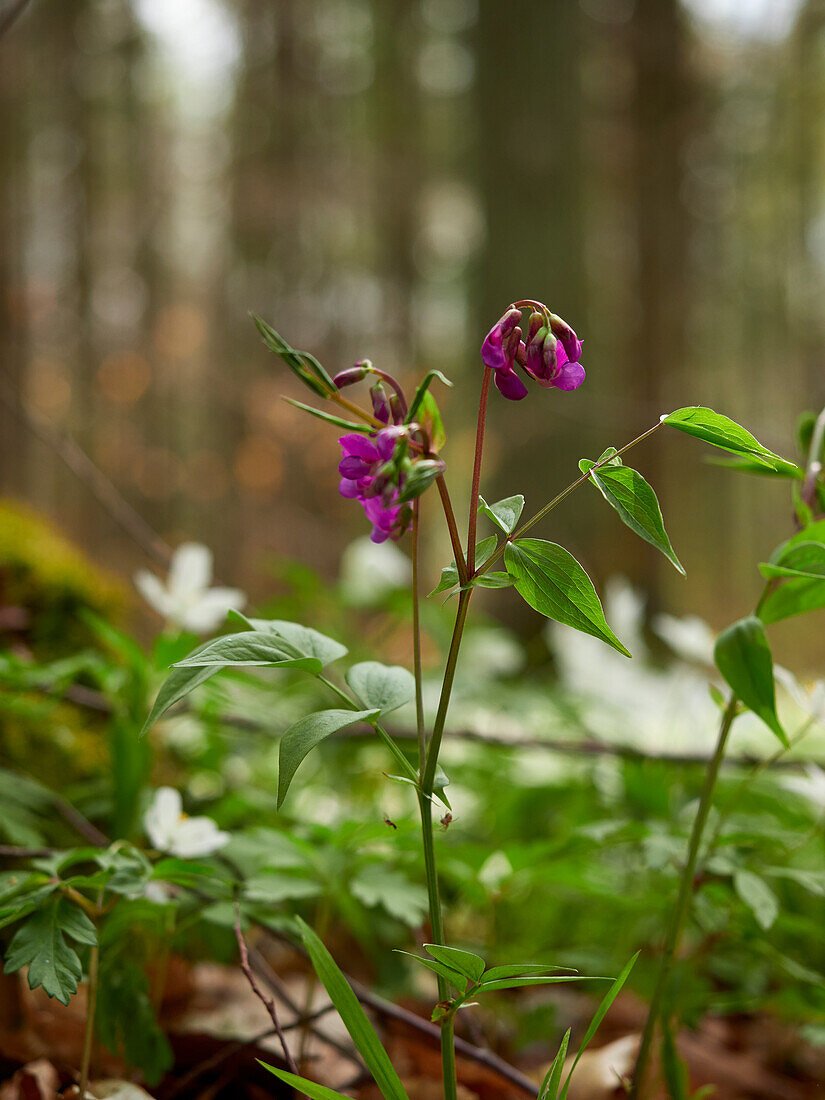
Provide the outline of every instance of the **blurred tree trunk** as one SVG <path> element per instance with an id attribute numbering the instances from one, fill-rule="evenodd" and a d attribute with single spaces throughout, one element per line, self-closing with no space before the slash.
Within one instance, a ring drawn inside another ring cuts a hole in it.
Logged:
<path id="1" fill-rule="evenodd" d="M 687 66 L 684 14 L 679 0 L 636 0 L 630 27 L 630 54 L 635 77 L 632 110 L 634 137 L 633 185 L 638 257 L 638 310 L 634 346 L 633 396 L 647 409 L 667 411 L 667 378 L 679 379 L 685 367 L 686 329 L 688 305 L 688 219 L 683 200 L 683 162 L 690 117 L 691 97 Z M 657 604 L 662 568 L 669 568 L 654 548 L 640 542 L 627 569 L 632 580 L 646 587 L 653 605 Z M 651 471 L 661 498 L 666 496 L 666 483 L 655 476 L 663 472 L 662 436 L 655 436 L 645 444 L 645 467 Z"/>

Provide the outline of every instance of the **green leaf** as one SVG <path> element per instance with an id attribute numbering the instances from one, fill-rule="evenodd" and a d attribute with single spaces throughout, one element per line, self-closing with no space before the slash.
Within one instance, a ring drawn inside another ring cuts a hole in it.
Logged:
<path id="1" fill-rule="evenodd" d="M 706 407 L 690 406 L 675 411 L 662 417 L 661 422 L 719 448 L 737 454 L 748 455 L 777 471 L 786 471 L 792 476 L 797 477 L 798 467 L 766 448 L 748 431 L 729 418 Z"/>
<path id="2" fill-rule="evenodd" d="M 486 966 L 484 959 L 472 952 L 447 946 L 424 943 L 424 948 L 428 954 L 438 961 L 459 972 L 474 983 L 480 981 Z"/>
<path id="3" fill-rule="evenodd" d="M 213 665 L 202 667 L 174 667 L 159 690 L 149 714 L 140 732 L 140 736 L 145 735 L 163 714 L 175 704 L 184 698 L 200 685 L 220 671 L 225 665 Z"/>
<path id="4" fill-rule="evenodd" d="M 753 475 L 772 478 L 781 478 L 799 480 L 804 479 L 804 471 L 790 463 L 783 463 L 782 467 L 778 469 L 767 465 L 762 460 L 748 456 L 737 456 L 729 458 L 711 456 L 706 460 L 713 465 Z"/>
<path id="5" fill-rule="evenodd" d="M 460 992 L 464 991 L 467 981 L 467 976 L 436 960 L 426 958 L 405 950 L 394 949 L 394 952 L 411 958 L 418 963 L 444 979 Z"/>
<path id="6" fill-rule="evenodd" d="M 287 900 L 297 900 L 317 896 L 321 891 L 321 885 L 303 876 L 276 871 L 270 871 L 248 878 L 243 889 L 243 897 L 247 902 L 275 905 Z"/>
<path id="7" fill-rule="evenodd" d="M 765 722 L 785 746 L 790 745 L 776 713 L 775 688 L 772 657 L 762 622 L 754 616 L 749 616 L 733 624 L 720 634 L 715 645 L 714 656 L 717 667 L 728 684 L 743 703 Z"/>
<path id="8" fill-rule="evenodd" d="M 484 973 L 484 982 L 520 977 L 531 976 L 539 976 L 552 971 L 569 970 L 572 968 L 538 964 L 522 964 L 504 965 L 491 968 Z"/>
<path id="9" fill-rule="evenodd" d="M 372 661 L 357 663 L 349 669 L 346 675 L 347 683 L 364 705 L 376 708 L 382 712 L 394 710 L 413 699 L 415 695 L 415 681 L 413 675 L 403 666 L 390 666 Z"/>
<path id="10" fill-rule="evenodd" d="M 443 449 L 446 443 L 446 433 L 439 407 L 432 393 L 428 390 L 424 395 L 418 414 L 417 419 L 420 426 L 426 433 L 429 439 L 431 453 L 438 453 Z"/>
<path id="11" fill-rule="evenodd" d="M 252 314 L 252 318 L 267 347 L 282 358 L 299 380 L 321 397 L 327 398 L 336 391 L 336 387 L 327 373 L 313 356 L 293 348 L 270 326 L 257 315 Z"/>
<path id="12" fill-rule="evenodd" d="M 540 1087 L 538 1100 L 557 1100 L 563 1068 L 571 1035 L 571 1029 L 568 1029 L 563 1037 L 558 1051 Z"/>
<path id="13" fill-rule="evenodd" d="M 513 582 L 509 574 L 505 572 L 495 571 L 481 574 L 470 583 L 469 587 L 479 587 L 491 589 L 499 589 L 512 586 Z"/>
<path id="14" fill-rule="evenodd" d="M 229 617 L 245 622 L 252 630 L 259 632 L 272 632 L 287 642 L 296 655 L 316 658 L 324 667 L 346 655 L 349 651 L 344 645 L 312 628 L 294 622 L 276 619 L 270 620 L 246 617 L 242 613 L 233 611 Z"/>
<path id="15" fill-rule="evenodd" d="M 636 952 L 628 962 L 605 995 L 589 1025 L 567 1077 L 561 1095 L 561 1100 L 566 1100 L 572 1075 L 586 1048 L 595 1035 L 601 1023 L 624 985 L 640 953 Z"/>
<path id="16" fill-rule="evenodd" d="M 775 562 L 760 563 L 759 568 L 765 578 L 801 577 L 820 581 L 825 580 L 825 545 L 817 542 L 802 542 L 790 547 L 780 554 Z"/>
<path id="17" fill-rule="evenodd" d="M 431 384 L 436 378 L 445 385 L 452 388 L 453 384 L 441 371 L 434 369 L 429 371 L 416 390 L 409 408 L 405 423 L 411 423 L 416 420 L 419 411 Z M 431 444 L 434 450 L 440 449 L 434 445 L 431 437 Z"/>
<path id="18" fill-rule="evenodd" d="M 617 512 L 624 523 L 641 538 L 657 549 L 684 575 L 685 571 L 674 552 L 664 526 L 661 510 L 654 490 L 639 472 L 624 465 L 605 465 L 597 470 L 591 469 L 590 479 L 606 500 Z"/>
<path id="19" fill-rule="evenodd" d="M 208 643 L 198 652 L 175 664 L 175 668 L 192 668 L 218 665 L 223 668 L 229 665 L 259 667 L 292 668 L 318 674 L 322 669 L 322 664 L 317 658 L 305 657 L 295 657 L 272 633 L 263 631 L 248 631 L 219 637 Z"/>
<path id="20" fill-rule="evenodd" d="M 491 991 L 535 986 L 545 984 L 552 984 L 596 980 L 609 980 L 597 976 L 575 975 L 546 975 L 540 976 L 505 979 L 488 983 L 484 981 L 479 992 L 487 992 Z"/>
<path id="21" fill-rule="evenodd" d="M 287 1071 L 269 1065 L 259 1060 L 259 1065 L 292 1087 L 296 1094 L 304 1094 L 312 1100 L 350 1100 L 350 1097 Z"/>
<path id="22" fill-rule="evenodd" d="M 448 590 L 456 586 L 459 582 L 458 571 L 454 560 L 449 566 L 443 568 L 441 572 L 441 578 L 438 584 L 428 595 L 430 597 Z M 485 564 L 496 550 L 498 538 L 494 534 L 476 543 L 476 567 L 479 568 Z M 475 578 L 474 584 L 478 584 L 481 578 Z"/>
<path id="23" fill-rule="evenodd" d="M 368 710 L 358 711 L 338 709 L 333 709 L 313 713 L 301 719 L 286 731 L 281 740 L 279 750 L 279 781 L 277 807 L 281 807 L 293 778 L 297 769 L 308 753 L 322 741 L 342 729 L 357 722 L 371 720 L 378 716 L 379 710 Z"/>
<path id="24" fill-rule="evenodd" d="M 529 605 L 547 617 L 603 640 L 626 656 L 632 656 L 608 626 L 596 591 L 586 572 L 569 552 L 557 544 L 535 539 L 520 539 L 507 545 L 505 552 L 505 564 L 518 592 Z"/>
<path id="25" fill-rule="evenodd" d="M 800 614 L 822 609 L 825 605 L 825 582 L 798 578 L 789 580 L 769 595 L 760 606 L 759 616 L 766 626 Z"/>
<path id="26" fill-rule="evenodd" d="M 299 917 L 297 921 L 305 948 L 322 984 L 343 1021 L 354 1044 L 372 1075 L 385 1100 L 408 1100 L 405 1090 L 376 1033 L 348 982 L 315 932 Z"/>
<path id="27" fill-rule="evenodd" d="M 523 511 L 525 500 L 524 495 L 518 494 L 499 501 L 491 505 L 487 504 L 483 497 L 479 497 L 479 504 L 478 511 L 488 517 L 507 535 L 512 534 Z"/>
<path id="28" fill-rule="evenodd" d="M 95 927 L 83 912 L 63 898 L 55 898 L 48 906 L 35 912 L 14 934 L 7 951 L 4 973 L 11 974 L 28 965 L 28 983 L 31 990 L 41 986 L 45 993 L 66 1005 L 75 993 L 82 974 L 82 967 L 76 950 L 68 944 L 67 937 L 85 945 L 94 945 L 97 941 Z"/>
<path id="29" fill-rule="evenodd" d="M 289 404 L 315 417 L 351 432 L 356 432 L 369 435 L 373 429 L 367 423 L 350 421 L 345 418 L 328 413 L 291 398 L 283 398 Z"/>
<path id="30" fill-rule="evenodd" d="M 742 900 L 751 910 L 757 922 L 763 930 L 768 930 L 773 924 L 779 912 L 779 904 L 776 896 L 764 880 L 752 872 L 745 870 L 735 872 L 733 878 L 734 886 L 737 893 Z"/>
<path id="31" fill-rule="evenodd" d="M 397 503 L 406 503 L 422 495 L 445 469 L 444 461 L 424 458 L 415 461 L 407 476 L 402 490 L 396 498 Z"/>
<path id="32" fill-rule="evenodd" d="M 369 864 L 349 880 L 348 887 L 351 893 L 368 908 L 380 905 L 391 916 L 413 928 L 420 926 L 428 910 L 428 901 L 426 888 L 410 881 L 402 872 L 386 868 L 378 864 Z"/>
<path id="33" fill-rule="evenodd" d="M 662 1028 L 662 1057 L 663 1073 L 668 1090 L 670 1100 L 689 1100 L 688 1091 L 688 1084 L 686 1070 L 679 1056 L 670 1019 L 666 1012 L 661 1022 Z"/>

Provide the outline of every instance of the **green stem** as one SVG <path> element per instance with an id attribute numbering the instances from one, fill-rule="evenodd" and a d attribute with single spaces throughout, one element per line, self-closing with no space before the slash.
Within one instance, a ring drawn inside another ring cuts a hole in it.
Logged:
<path id="1" fill-rule="evenodd" d="M 94 1026 L 97 996 L 99 971 L 99 946 L 97 942 L 90 948 L 89 966 L 87 988 L 87 998 L 83 1048 L 80 1071 L 79 1088 L 80 1100 L 85 1100 L 87 1095 L 94 1037 Z"/>
<path id="2" fill-rule="evenodd" d="M 443 919 L 435 857 L 431 799 L 419 790 L 418 799 L 422 830 L 422 839 L 429 908 L 429 913 L 432 942 L 441 945 L 445 942 Z M 441 1044 L 443 1091 L 445 1100 L 457 1100 L 457 1085 L 452 1015 L 448 1015 L 441 1020 Z M 439 1002 L 450 1001 L 450 988 L 445 979 L 437 975 Z"/>
<path id="3" fill-rule="evenodd" d="M 564 489 L 512 534 L 478 571 L 477 576 L 487 572 L 491 567 L 503 554 L 506 548 L 507 542 L 523 536 L 578 487 L 589 478 L 591 473 L 631 449 L 658 430 L 663 425 L 660 421 L 621 448 L 614 454 L 598 462 L 587 472 L 581 475 Z"/>
<path id="4" fill-rule="evenodd" d="M 472 589 L 467 589 L 460 592 L 457 612 L 440 695 L 438 707 L 428 748 L 424 771 L 421 782 L 422 794 L 432 796 L 438 758 L 458 660 Z"/>
<path id="5" fill-rule="evenodd" d="M 422 680 L 420 609 L 420 570 L 419 549 L 420 498 L 414 500 L 411 538 L 412 560 L 413 629 L 413 655 L 415 687 L 416 721 L 419 757 L 419 779 L 423 774 L 424 764 L 426 756 L 426 736 L 424 726 Z"/>
<path id="6" fill-rule="evenodd" d="M 492 370 L 485 366 L 479 402 L 472 483 L 470 498 L 467 547 L 467 570 L 468 578 L 473 578 L 475 569 L 475 551 L 480 484 L 486 416 Z"/>
<path id="7" fill-rule="evenodd" d="M 468 579 L 467 566 L 456 522 L 451 500 L 444 477 L 441 475 L 436 479 L 436 483 L 444 512 L 459 579 L 461 584 L 465 585 Z"/>
<path id="8" fill-rule="evenodd" d="M 670 922 L 662 958 L 632 1078 L 628 1100 L 640 1100 L 651 1051 L 653 1038 L 694 890 L 694 877 L 703 834 L 712 802 L 714 788 L 724 754 L 731 727 L 736 716 L 737 698 L 732 694 L 722 718 L 716 748 L 708 768 L 690 838 L 687 860 L 681 878 L 678 897 Z"/>

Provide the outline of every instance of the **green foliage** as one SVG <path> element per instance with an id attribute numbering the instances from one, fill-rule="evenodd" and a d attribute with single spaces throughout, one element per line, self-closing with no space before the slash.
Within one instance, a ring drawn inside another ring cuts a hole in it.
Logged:
<path id="1" fill-rule="evenodd" d="M 355 1046 L 386 1100 L 408 1100 L 406 1092 L 375 1031 L 346 979 L 319 938 L 305 922 L 298 920 L 299 929 L 304 946 L 320 980 L 343 1021 Z"/>
<path id="2" fill-rule="evenodd" d="M 439 584 L 428 594 L 431 596 L 449 591 L 459 584 L 458 570 L 454 561 L 442 569 Z M 497 542 L 496 536 L 490 536 L 476 543 L 476 567 L 479 568 L 487 562 L 496 550 Z M 482 578 L 478 577 L 474 583 L 480 583 Z"/>
<path id="3" fill-rule="evenodd" d="M 415 682 L 411 673 L 405 667 L 384 665 L 378 662 L 368 661 L 353 665 L 347 673 L 346 678 L 348 684 L 362 703 L 366 706 L 375 708 L 382 712 L 392 711 L 412 700 L 415 694 Z"/>
<path id="4" fill-rule="evenodd" d="M 603 640 L 627 657 L 632 656 L 608 626 L 596 591 L 586 572 L 569 552 L 557 544 L 535 539 L 519 539 L 506 545 L 505 564 L 517 591 L 530 606 L 547 617 Z"/>
<path id="5" fill-rule="evenodd" d="M 638 471 L 625 466 L 618 459 L 618 464 L 606 464 L 594 470 L 595 463 L 588 460 L 582 460 L 579 465 L 583 472 L 590 474 L 590 480 L 619 515 L 623 522 L 640 537 L 661 552 L 681 574 L 685 572 L 673 549 L 665 529 L 659 502 L 653 489 Z"/>
<path id="6" fill-rule="evenodd" d="M 750 616 L 733 624 L 720 634 L 715 646 L 714 655 L 717 666 L 727 682 L 741 701 L 763 720 L 785 746 L 789 747 L 787 735 L 783 729 L 776 712 L 775 688 L 772 657 L 762 622 L 754 616 Z"/>
<path id="7" fill-rule="evenodd" d="M 56 999 L 65 1005 L 76 992 L 82 973 L 82 965 L 77 951 L 70 940 L 82 945 L 94 945 L 97 941 L 94 925 L 82 911 L 62 897 L 56 897 L 45 906 L 26 918 L 13 937 L 7 951 L 4 972 L 10 974 L 28 966 L 28 986 L 33 989 L 41 987 L 48 996 Z"/>
<path id="8" fill-rule="evenodd" d="M 296 771 L 298 767 L 311 750 L 328 737 L 342 729 L 357 722 L 366 722 L 376 719 L 381 711 L 376 709 L 359 711 L 334 709 L 314 713 L 302 718 L 286 731 L 281 740 L 279 756 L 278 807 L 282 805 Z"/>
<path id="9" fill-rule="evenodd" d="M 479 497 L 479 512 L 488 517 L 506 535 L 512 534 L 515 529 L 524 508 L 525 500 L 524 495 L 518 494 L 503 499 L 491 505 L 487 504 L 483 497 Z"/>
<path id="10" fill-rule="evenodd" d="M 708 408 L 700 406 L 689 406 L 675 411 L 662 417 L 663 423 L 723 450 L 750 457 L 751 461 L 793 478 L 798 478 L 800 474 L 799 468 L 763 446 L 751 433 L 729 418 Z"/>

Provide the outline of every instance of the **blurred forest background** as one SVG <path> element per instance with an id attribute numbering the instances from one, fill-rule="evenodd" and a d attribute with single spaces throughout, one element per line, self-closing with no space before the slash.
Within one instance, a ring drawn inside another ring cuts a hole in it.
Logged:
<path id="1" fill-rule="evenodd" d="M 198 538 L 214 548 L 220 578 L 263 597 L 274 557 L 300 557 L 331 578 L 345 543 L 364 530 L 361 511 L 336 495 L 336 433 L 308 421 L 280 399 L 295 392 L 291 377 L 260 343 L 247 314 L 252 309 L 335 371 L 364 356 L 409 381 L 437 366 L 457 383 L 437 394 L 452 429 L 445 455 L 453 493 L 466 492 L 483 334 L 514 297 L 541 297 L 584 335 L 587 384 L 574 394 L 536 391 L 521 405 L 493 402 L 487 499 L 522 490 L 535 508 L 577 473 L 576 460 L 628 440 L 672 407 L 706 403 L 747 425 L 763 443 L 791 457 L 797 413 L 825 403 L 825 1 L 802 0 L 525 0 L 517 6 L 495 0 L 32 0 L 0 48 L 0 491 L 50 515 L 98 561 L 125 576 L 151 561 L 94 495 L 77 445 L 164 541 Z M 620 571 L 649 591 L 653 605 L 701 613 L 717 626 L 748 611 L 761 581 L 755 567 L 790 530 L 787 486 L 734 475 L 704 463 L 692 441 L 658 436 L 633 458 L 657 489 L 687 581 L 641 545 L 594 493 L 581 492 L 544 533 L 569 545 L 598 580 Z M 793 621 L 777 629 L 778 656 L 798 628 Z M 448 558 L 440 541 L 429 548 L 433 574 Z"/>

